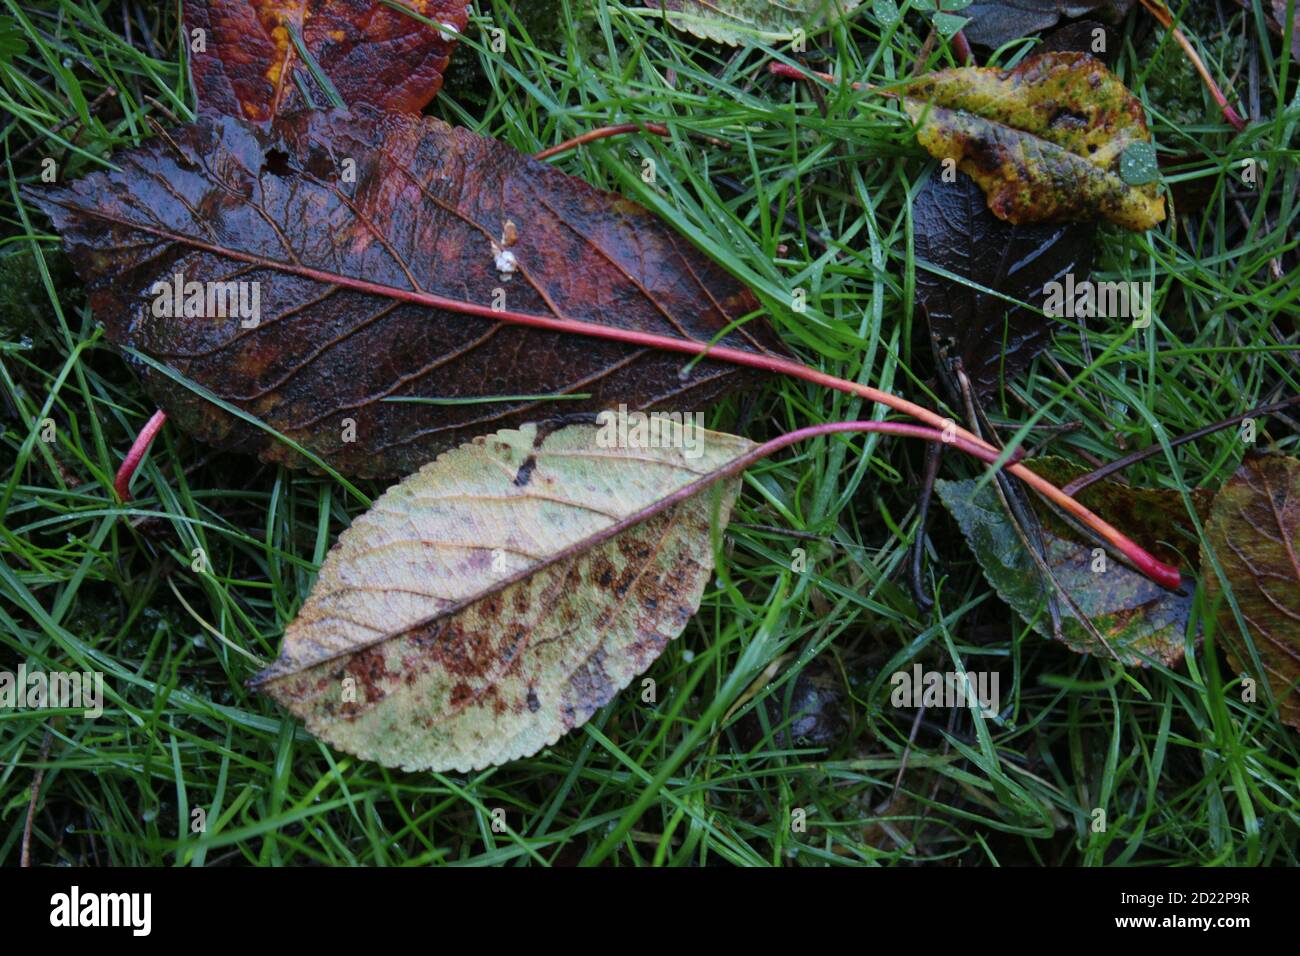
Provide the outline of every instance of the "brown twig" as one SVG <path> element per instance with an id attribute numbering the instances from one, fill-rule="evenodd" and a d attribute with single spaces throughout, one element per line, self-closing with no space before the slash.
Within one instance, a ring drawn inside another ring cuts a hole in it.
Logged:
<path id="1" fill-rule="evenodd" d="M 1061 490 L 1066 494 L 1072 496 L 1092 484 L 1158 453 L 1165 446 L 1154 444 L 1115 460 L 1064 485 Z M 1249 418 L 1270 414 L 1300 402 L 1300 394 L 1284 401 L 1258 407 L 1238 415 L 1230 417 L 1176 437 L 1167 443 L 1172 448 L 1201 438 Z"/>
<path id="2" fill-rule="evenodd" d="M 182 125 L 182 121 L 163 103 L 151 95 L 145 94 L 142 98 L 159 112 L 173 124 L 177 126 Z"/>
<path id="3" fill-rule="evenodd" d="M 40 789 L 45 772 L 45 765 L 52 745 L 52 731 L 47 727 L 45 731 L 40 752 L 39 761 L 31 787 L 31 792 L 27 816 L 25 821 L 20 854 L 20 867 L 31 867 L 30 848 L 34 818 Z"/>
<path id="4" fill-rule="evenodd" d="M 931 29 L 913 61 L 911 72 L 913 78 L 918 77 L 926 71 L 929 59 L 937 44 L 938 30 Z"/>
<path id="5" fill-rule="evenodd" d="M 15 162 L 32 149 L 39 143 L 44 142 L 61 132 L 80 118 L 74 112 L 50 130 L 46 137 L 30 140 L 18 148 L 10 157 L 10 163 Z M 89 103 L 87 109 L 88 115 L 92 115 L 107 99 L 117 96 L 117 90 L 113 87 L 109 87 L 104 90 Z"/>
<path id="6" fill-rule="evenodd" d="M 920 610 L 927 611 L 932 607 L 934 602 L 924 586 L 924 553 L 930 506 L 942 452 L 942 445 L 930 444 L 927 449 L 917 507 L 918 511 L 915 536 L 913 541 L 910 565 L 910 576 L 913 595 Z"/>

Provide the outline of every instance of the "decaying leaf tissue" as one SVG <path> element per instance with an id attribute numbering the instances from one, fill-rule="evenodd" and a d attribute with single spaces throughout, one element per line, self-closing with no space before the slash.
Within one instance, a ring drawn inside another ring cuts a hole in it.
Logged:
<path id="1" fill-rule="evenodd" d="M 10 183 L 0 264 L 0 386 L 5 392 L 5 636 L 0 705 L 18 735 L 3 745 L 20 822 L 4 853 L 18 862 L 210 862 L 220 846 L 254 862 L 833 863 L 1300 864 L 1300 391 L 1294 68 L 1287 6 L 1216 1 L 1211 12 L 1131 2 L 875 0 L 509 4 L 485 0 L 188 0 L 177 9 L 40 0 L 0 17 Z M 157 827 L 118 820 L 132 766 L 149 813 L 187 816 Z M 75 781 L 100 773 L 100 798 Z"/>

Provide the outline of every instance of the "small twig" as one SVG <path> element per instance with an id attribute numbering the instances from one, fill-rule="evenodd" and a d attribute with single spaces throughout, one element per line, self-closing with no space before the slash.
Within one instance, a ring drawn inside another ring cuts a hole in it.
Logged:
<path id="1" fill-rule="evenodd" d="M 1211 95 L 1219 106 L 1225 118 L 1238 132 L 1243 131 L 1246 127 L 1246 122 L 1229 103 L 1187 37 L 1174 25 L 1172 14 L 1161 0 L 1139 0 L 1142 4 L 1172 35 L 1202 79 Z"/>
<path id="2" fill-rule="evenodd" d="M 170 121 L 174 125 L 182 125 L 182 121 L 163 103 L 152 95 L 144 94 L 143 99 Z"/>
<path id="3" fill-rule="evenodd" d="M 937 43 L 938 35 L 937 30 L 931 29 L 913 61 L 911 72 L 913 78 L 919 77 L 926 70 L 929 59 Z"/>
<path id="4" fill-rule="evenodd" d="M 49 138 L 58 134 L 79 119 L 78 115 L 74 112 L 54 127 L 46 137 L 30 140 L 18 148 L 10 157 L 10 164 L 16 161 L 36 146 L 37 143 L 46 142 Z M 88 115 L 92 115 L 107 99 L 117 96 L 117 90 L 113 87 L 109 87 L 104 90 L 89 103 L 87 109 Z"/>
<path id="5" fill-rule="evenodd" d="M 942 453 L 942 445 L 930 444 L 927 449 L 924 472 L 919 493 L 917 522 L 915 536 L 913 541 L 910 567 L 911 587 L 919 608 L 923 611 L 928 611 L 934 603 L 924 586 L 923 570 L 926 533 L 929 515 L 929 509 Z"/>
<path id="6" fill-rule="evenodd" d="M 39 757 L 39 763 L 36 770 L 31 787 L 29 806 L 24 828 L 20 854 L 20 867 L 31 867 L 30 853 L 33 824 L 40 789 L 45 772 L 45 767 L 52 744 L 52 731 L 47 727 L 45 731 Z"/>
<path id="7" fill-rule="evenodd" d="M 1061 490 L 1066 494 L 1072 496 L 1092 484 L 1160 452 L 1164 446 L 1160 444 L 1153 444 L 1115 460 L 1064 485 Z M 1248 418 L 1270 414 L 1300 402 L 1300 394 L 1284 401 L 1258 407 L 1174 438 L 1167 443 L 1170 448 L 1177 447 L 1236 424 Z"/>
<path id="8" fill-rule="evenodd" d="M 134 473 L 167 417 L 163 410 L 158 408 L 137 435 L 115 477 L 114 488 L 119 498 L 124 502 L 131 500 L 130 481 Z"/>
<path id="9" fill-rule="evenodd" d="M 918 709 L 912 724 L 904 751 L 900 758 L 899 767 L 890 795 L 886 801 L 886 805 L 891 805 L 899 792 L 909 760 L 910 755 L 923 719 L 926 709 L 923 703 Z"/>
<path id="10" fill-rule="evenodd" d="M 1039 457 L 1046 449 L 1049 444 L 1061 435 L 1077 431 L 1083 428 L 1083 422 L 1076 420 L 1057 423 L 1039 423 L 1031 428 L 1031 430 L 1041 430 L 1048 433 L 1038 444 L 1030 448 L 1026 453 L 1026 458 L 1031 459 Z M 996 426 L 1008 430 L 1019 430 L 1012 427 L 1004 426 Z"/>

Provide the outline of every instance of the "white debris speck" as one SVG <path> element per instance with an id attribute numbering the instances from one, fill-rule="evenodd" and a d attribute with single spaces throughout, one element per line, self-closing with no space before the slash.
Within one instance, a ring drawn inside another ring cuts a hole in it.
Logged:
<path id="1" fill-rule="evenodd" d="M 494 243 L 493 247 L 496 269 L 501 273 L 507 275 L 512 274 L 517 271 L 518 267 L 517 259 L 512 251 L 504 249 Z"/>
<path id="2" fill-rule="evenodd" d="M 514 254 L 510 249 L 516 242 L 518 237 L 517 228 L 512 220 L 507 219 L 503 225 L 501 238 L 499 242 L 493 242 L 492 247 L 498 272 L 507 276 L 515 273 L 518 269 L 518 263 Z"/>

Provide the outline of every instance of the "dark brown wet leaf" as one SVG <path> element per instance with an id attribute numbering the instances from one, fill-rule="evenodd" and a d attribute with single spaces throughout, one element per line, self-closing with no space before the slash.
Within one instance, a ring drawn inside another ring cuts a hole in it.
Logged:
<path id="1" fill-rule="evenodd" d="M 1300 730 L 1300 579 L 1300 459 L 1273 455 L 1250 456 L 1216 496 L 1206 533 L 1239 608 L 1263 670 L 1256 668 L 1221 583 L 1207 559 L 1203 559 L 1207 601 L 1217 610 L 1217 638 L 1237 672 L 1262 677 L 1270 685 L 1283 721 Z M 1256 697 L 1261 702 L 1267 699 L 1261 690 Z"/>
<path id="2" fill-rule="evenodd" d="M 979 186 L 959 172 L 954 182 L 944 182 L 940 175 L 933 175 L 914 200 L 913 211 L 916 258 L 916 299 L 928 319 L 936 360 L 948 367 L 958 361 L 979 395 L 993 394 L 1023 371 L 1050 342 L 1053 322 L 1040 313 L 1046 297 L 1045 285 L 1072 273 L 1079 282 L 1090 275 L 1095 227 L 1091 224 L 1013 225 L 991 215 Z M 927 263 L 970 282 L 969 286 L 925 268 Z M 1034 307 L 1026 309 L 974 286 L 979 286 Z"/>
<path id="3" fill-rule="evenodd" d="M 548 415 L 617 406 L 693 410 L 757 376 L 727 363 L 701 362 L 682 378 L 685 358 L 665 351 L 500 322 L 489 317 L 494 306 L 706 341 L 759 307 L 753 294 L 640 206 L 565 175 L 494 141 L 422 116 L 310 113 L 283 118 L 269 130 L 214 116 L 113 158 L 122 170 L 96 173 L 68 186 L 32 187 L 27 196 L 52 217 L 112 341 L 146 354 L 313 452 L 342 472 L 367 476 L 400 476 L 478 434 Z M 147 388 L 177 425 L 223 448 L 258 454 L 265 460 L 301 466 L 303 457 L 264 430 L 240 420 L 154 368 L 140 367 Z M 166 317 L 154 314 L 174 276 L 201 283 L 245 282 L 249 300 L 258 288 L 260 316 L 253 327 L 235 318 Z M 780 344 L 760 317 L 717 340 L 750 351 L 780 351 Z M 454 300 L 457 307 L 433 308 L 401 298 L 426 292 Z M 395 402 L 403 398 L 437 398 L 462 404 Z M 579 401 L 545 401 L 556 394 L 590 395 Z"/>
<path id="4" fill-rule="evenodd" d="M 285 112 L 308 107 L 361 106 L 417 113 L 437 94 L 458 32 L 463 32 L 468 22 L 466 0 L 392 0 L 416 14 L 446 27 L 442 31 L 379 0 L 184 0 L 184 29 L 191 46 L 191 72 L 201 110 L 264 123 Z"/>
<path id="5" fill-rule="evenodd" d="M 1053 52 L 1029 56 L 1013 69 L 961 67 L 923 75 L 907 85 L 901 102 L 915 125 L 918 142 L 934 157 L 954 163 L 980 185 L 995 216 L 1014 223 L 1085 221 L 1103 218 L 1134 230 L 1147 230 L 1165 219 L 1164 202 L 1154 183 L 1133 186 L 1121 176 L 1121 160 L 1130 148 L 1150 149 L 1151 141 L 1142 104 L 1102 62 L 1083 53 Z"/>
<path id="6" fill-rule="evenodd" d="M 651 443 L 610 441 L 604 425 L 576 424 L 553 429 L 532 424 L 477 439 L 440 457 L 386 492 L 340 536 L 299 614 L 286 631 L 280 658 L 254 682 L 305 722 L 310 731 L 340 749 L 393 767 L 462 772 L 531 755 L 585 721 L 653 662 L 695 613 L 713 567 L 712 529 L 727 525 L 740 478 L 721 474 L 756 447 L 744 438 L 664 423 Z"/>
<path id="7" fill-rule="evenodd" d="M 985 575 L 1000 597 L 1046 638 L 1055 636 L 1049 600 L 1058 601 L 1062 641 L 1074 651 L 1116 658 L 1128 665 L 1175 664 L 1182 658 L 1193 597 L 1187 582 L 1178 592 L 1168 591 L 1098 548 L 1040 504 L 1034 508 L 1041 524 L 1043 558 L 1056 584 L 1043 573 L 1024 546 L 991 483 L 979 489 L 976 481 L 940 481 L 935 488 L 962 530 Z M 1161 560 L 1186 564 L 1190 527 L 1181 495 L 1172 490 L 1129 487 L 1109 478 L 1089 486 L 1077 496 L 1082 503 L 1125 532 Z M 1061 460 L 1048 458 L 1026 462 L 1033 470 L 1059 485 L 1077 477 L 1084 470 Z M 1196 491 L 1192 501 L 1198 512 L 1208 507 L 1208 494 Z"/>
<path id="8" fill-rule="evenodd" d="M 1094 20 L 1079 20 L 1067 23 L 1043 35 L 1040 45 L 1035 50 L 1043 52 L 1074 52 L 1088 54 L 1112 66 L 1117 59 L 1121 48 L 1120 35 L 1114 27 Z"/>
<path id="9" fill-rule="evenodd" d="M 974 0 L 961 14 L 971 20 L 964 31 L 970 42 L 992 48 L 1052 27 L 1062 19 L 1091 15 L 1116 23 L 1126 14 L 1133 0 Z"/>

